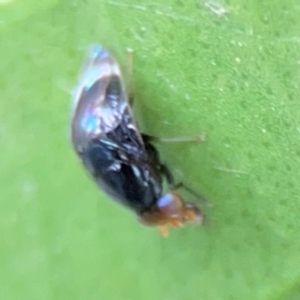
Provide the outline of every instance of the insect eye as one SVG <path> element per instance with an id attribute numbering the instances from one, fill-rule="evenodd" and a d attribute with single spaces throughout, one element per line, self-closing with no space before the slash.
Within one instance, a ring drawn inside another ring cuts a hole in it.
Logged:
<path id="1" fill-rule="evenodd" d="M 177 195 L 172 193 L 168 193 L 164 195 L 158 200 L 157 204 L 160 210 L 160 211 L 169 216 L 174 216 L 178 215 L 178 214 L 182 208 L 182 199 Z"/>

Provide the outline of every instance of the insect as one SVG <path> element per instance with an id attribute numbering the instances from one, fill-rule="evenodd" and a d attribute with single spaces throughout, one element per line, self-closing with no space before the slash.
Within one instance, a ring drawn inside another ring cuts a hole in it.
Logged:
<path id="1" fill-rule="evenodd" d="M 158 153 L 153 144 L 157 139 L 148 135 L 140 133 L 131 111 L 120 68 L 113 56 L 104 48 L 99 45 L 93 45 L 89 49 L 80 73 L 76 90 L 73 96 L 73 104 L 71 120 L 71 141 L 75 151 L 82 162 L 99 187 L 117 201 L 135 212 L 140 222 L 146 225 L 158 226 L 162 234 L 167 235 L 167 225 L 177 227 L 187 222 L 202 223 L 202 213 L 196 205 L 185 202 L 176 191 L 180 187 L 185 187 L 190 193 L 195 194 L 182 184 L 175 185 L 173 177 L 170 171 L 160 160 Z M 163 179 L 167 180 L 170 189 L 168 193 L 163 193 Z M 185 138 L 174 139 L 170 138 L 161 141 L 184 141 Z"/>

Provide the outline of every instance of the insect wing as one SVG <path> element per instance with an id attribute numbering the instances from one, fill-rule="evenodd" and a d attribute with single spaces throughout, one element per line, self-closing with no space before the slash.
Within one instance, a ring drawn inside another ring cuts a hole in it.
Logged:
<path id="1" fill-rule="evenodd" d="M 88 147 L 89 142 L 93 139 L 101 137 L 112 131 L 120 124 L 125 113 L 132 117 L 132 113 L 128 104 L 120 69 L 118 64 L 108 51 L 99 45 L 93 45 L 90 48 L 84 62 L 78 79 L 78 83 L 74 95 L 72 111 L 71 130 L 71 141 L 77 153 L 80 154 Z M 136 129 L 136 135 L 140 142 L 143 140 Z M 132 122 L 131 127 L 137 128 L 131 117 Z"/>

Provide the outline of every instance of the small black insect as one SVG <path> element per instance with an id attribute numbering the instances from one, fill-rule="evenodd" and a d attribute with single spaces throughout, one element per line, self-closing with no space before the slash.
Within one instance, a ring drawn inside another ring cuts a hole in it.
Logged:
<path id="1" fill-rule="evenodd" d="M 182 184 L 174 185 L 173 177 L 165 165 L 161 163 L 157 152 L 152 143 L 156 139 L 140 133 L 135 122 L 127 97 L 119 65 L 110 53 L 99 45 L 92 45 L 89 50 L 82 68 L 74 96 L 71 125 L 71 140 L 75 151 L 100 188 L 110 195 L 114 199 L 136 212 L 139 219 L 143 224 L 159 226 L 162 233 L 167 234 L 167 225 L 179 226 L 188 221 L 202 223 L 202 214 L 196 205 L 185 202 L 174 189 L 184 186 Z M 162 187 L 163 178 L 167 179 L 171 191 L 163 195 Z M 176 141 L 176 139 L 165 139 L 169 141 Z"/>

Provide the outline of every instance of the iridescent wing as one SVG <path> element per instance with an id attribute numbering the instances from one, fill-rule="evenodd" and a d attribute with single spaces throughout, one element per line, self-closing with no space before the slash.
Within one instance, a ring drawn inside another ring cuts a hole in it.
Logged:
<path id="1" fill-rule="evenodd" d="M 142 138 L 133 119 L 131 110 L 129 106 L 119 65 L 110 53 L 105 49 L 99 45 L 93 45 L 89 49 L 80 73 L 77 86 L 73 96 L 73 101 L 71 127 L 71 140 L 75 149 L 78 154 L 82 153 L 87 148 L 90 141 L 97 138 L 105 138 L 109 132 L 112 132 L 122 123 L 130 133 L 132 138 L 136 140 L 140 147 L 143 147 L 143 143 Z M 115 141 L 111 141 L 113 145 Z"/>

